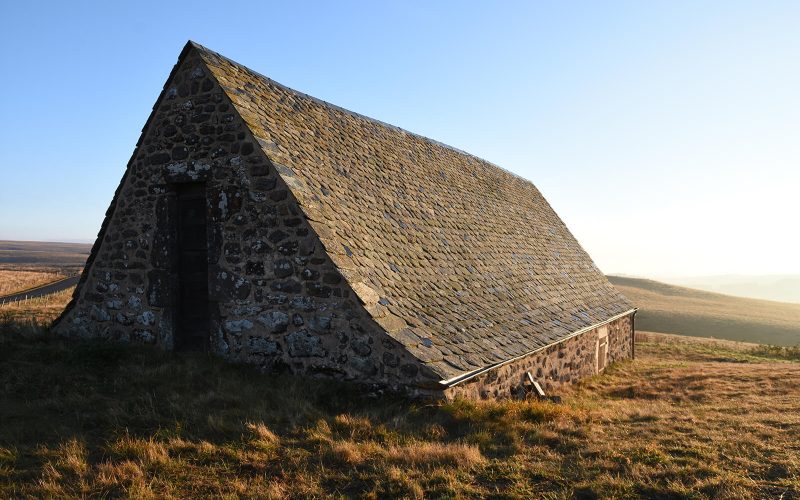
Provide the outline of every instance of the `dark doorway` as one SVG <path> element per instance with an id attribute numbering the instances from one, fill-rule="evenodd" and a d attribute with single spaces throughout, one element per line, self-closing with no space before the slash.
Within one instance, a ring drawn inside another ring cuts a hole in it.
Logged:
<path id="1" fill-rule="evenodd" d="M 209 335 L 208 279 L 205 184 L 200 183 L 176 185 L 177 205 L 177 237 L 178 303 L 175 348 L 185 350 L 203 350 L 207 348 Z"/>

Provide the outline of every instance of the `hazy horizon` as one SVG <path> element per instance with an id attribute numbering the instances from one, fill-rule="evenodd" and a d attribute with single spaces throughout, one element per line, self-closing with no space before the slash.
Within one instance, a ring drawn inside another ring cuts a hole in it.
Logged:
<path id="1" fill-rule="evenodd" d="M 534 182 L 603 272 L 643 276 L 800 275 L 800 234 L 797 230 L 800 146 L 796 138 L 800 125 L 800 36 L 800 4 L 775 2 L 636 3 L 630 2 L 555 4 L 510 3 L 364 4 L 333 5 L 311 2 L 290 5 L 249 4 L 247 18 L 236 23 L 222 23 L 215 4 L 202 1 L 184 5 L 140 2 L 135 5 L 54 3 L 47 7 L 11 2 L 0 6 L 2 55 L 16 77 L 0 79 L 0 102 L 8 119 L 0 127 L 0 239 L 93 242 L 140 132 L 182 46 L 189 38 L 298 90 L 480 156 Z"/>

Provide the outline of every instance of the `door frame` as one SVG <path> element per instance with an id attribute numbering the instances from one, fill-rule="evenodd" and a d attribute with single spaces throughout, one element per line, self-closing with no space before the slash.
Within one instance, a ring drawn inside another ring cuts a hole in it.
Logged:
<path id="1" fill-rule="evenodd" d="M 598 373 L 602 372 L 606 367 L 608 363 L 608 350 L 609 346 L 608 327 L 609 326 L 605 325 L 598 328 L 595 353 L 595 372 Z"/>

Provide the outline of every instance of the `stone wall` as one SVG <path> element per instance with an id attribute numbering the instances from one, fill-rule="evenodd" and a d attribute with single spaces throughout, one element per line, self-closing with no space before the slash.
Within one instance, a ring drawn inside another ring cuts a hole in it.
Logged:
<path id="1" fill-rule="evenodd" d="M 438 379 L 374 322 L 329 258 L 275 167 L 261 150 L 223 92 L 196 54 L 189 53 L 173 72 L 146 127 L 113 202 L 73 302 L 54 330 L 68 337 L 97 338 L 154 344 L 166 349 L 173 348 L 177 276 L 175 272 L 175 185 L 186 182 L 205 182 L 207 204 L 211 350 L 228 360 L 254 364 L 266 369 L 288 369 L 296 373 L 319 374 L 398 388 L 406 384 L 429 386 Z"/>
<path id="2" fill-rule="evenodd" d="M 515 361 L 499 367 L 444 391 L 443 396 L 449 399 L 457 397 L 476 398 L 511 397 L 515 395 L 522 384 L 527 386 L 526 373 L 530 372 L 533 377 L 542 387 L 547 394 L 551 394 L 563 386 L 597 373 L 596 361 L 598 334 L 601 329 L 606 329 L 608 336 L 608 347 L 607 364 L 633 357 L 633 327 L 632 316 L 628 315 L 620 318 Z"/>

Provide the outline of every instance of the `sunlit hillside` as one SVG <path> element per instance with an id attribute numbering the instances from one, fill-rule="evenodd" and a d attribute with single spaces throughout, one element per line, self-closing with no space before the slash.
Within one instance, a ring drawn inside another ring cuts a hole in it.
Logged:
<path id="1" fill-rule="evenodd" d="M 636 316 L 637 329 L 704 337 L 712 337 L 750 342 L 792 346 L 800 344 L 800 304 L 794 304 L 736 297 L 676 286 L 645 279 L 609 276 L 610 281 L 640 309 Z"/>

